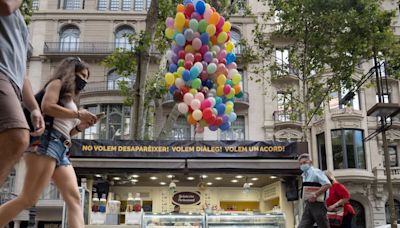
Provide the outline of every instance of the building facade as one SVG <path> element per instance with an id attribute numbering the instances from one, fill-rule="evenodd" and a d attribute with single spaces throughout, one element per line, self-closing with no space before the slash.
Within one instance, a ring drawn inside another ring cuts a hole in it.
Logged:
<path id="1" fill-rule="evenodd" d="M 112 69 L 107 68 L 100 62 L 116 48 L 132 48 L 124 35 L 137 33 L 145 28 L 146 11 L 150 5 L 150 0 L 33 0 L 35 12 L 29 27 L 33 49 L 29 64 L 28 74 L 35 91 L 39 90 L 49 78 L 54 68 L 61 59 L 71 56 L 78 56 L 90 64 L 91 76 L 87 87 L 81 96 L 80 105 L 95 113 L 104 111 L 107 115 L 101 122 L 83 132 L 79 137 L 87 140 L 104 139 L 114 140 L 130 139 L 130 108 L 123 105 L 124 97 L 119 93 L 118 81 L 123 80 L 133 83 L 135 79 L 134 75 L 127 78 L 121 77 Z M 370 228 L 388 223 L 387 192 L 381 134 L 368 141 L 362 140 L 379 127 L 378 120 L 367 116 L 367 110 L 377 102 L 376 90 L 372 87 L 360 89 L 349 106 L 338 105 L 340 98 L 346 94 L 345 90 L 331 94 L 332 100 L 324 105 L 324 114 L 313 119 L 310 129 L 309 150 L 315 166 L 323 170 L 333 170 L 338 179 L 348 188 L 351 194 L 351 202 L 358 213 L 355 222 L 356 227 Z M 272 80 L 269 73 L 261 83 L 250 80 L 251 72 L 240 70 L 244 77 L 242 87 L 246 95 L 235 103 L 235 108 L 238 118 L 230 130 L 226 132 L 204 130 L 203 134 L 196 134 L 193 128 L 187 124 L 185 118 L 179 117 L 170 135 L 170 140 L 208 140 L 299 141 L 303 138 L 301 116 L 297 121 L 293 121 L 283 107 L 290 97 L 282 93 L 282 85 L 291 85 L 295 91 L 299 88 L 300 82 L 289 74 L 284 77 Z M 400 223 L 400 119 L 393 119 L 393 127 L 387 132 L 391 162 L 391 171 L 398 219 Z M 49 185 L 38 205 L 38 221 L 60 221 L 63 203 L 54 185 Z M 230 19 L 233 25 L 231 37 L 236 44 L 242 37 L 252 43 L 253 19 L 234 15 Z M 166 96 L 157 108 L 156 123 L 153 131 L 155 135 L 159 132 L 173 106 L 174 101 L 171 96 Z M 24 172 L 24 165 L 21 161 L 16 167 L 5 186 L 9 191 L 18 193 L 22 187 Z M 389 93 L 384 95 L 384 102 L 400 103 L 400 80 L 391 79 L 389 74 L 388 85 Z M 291 218 L 286 227 L 293 227 L 299 220 L 297 210 L 302 204 L 288 202 L 280 207 L 291 212 L 286 215 Z M 291 63 L 289 53 L 284 44 L 271 56 L 271 60 L 283 65 Z M 393 26 L 395 33 L 400 36 L 400 30 L 398 5 L 388 0 L 383 3 L 383 8 L 397 10 Z M 371 61 L 360 66 L 353 78 L 358 79 L 373 66 Z M 257 1 L 248 0 L 255 14 L 267 9 Z M 255 198 L 269 198 L 262 195 L 268 188 L 258 188 Z M 27 220 L 27 212 L 16 218 L 16 224 Z M 159 67 L 156 63 L 151 63 L 150 72 L 156 72 Z M 240 45 L 234 50 L 240 57 Z M 276 22 L 270 21 L 272 31 Z M 164 191 L 160 186 L 157 191 Z M 286 201 L 283 193 L 282 199 Z"/>

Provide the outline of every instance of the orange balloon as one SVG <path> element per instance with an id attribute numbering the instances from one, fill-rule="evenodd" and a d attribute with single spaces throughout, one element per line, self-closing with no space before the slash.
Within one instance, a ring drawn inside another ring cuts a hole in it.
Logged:
<path id="1" fill-rule="evenodd" d="M 187 28 L 189 27 L 189 19 L 187 19 L 186 18 L 184 27 Z"/>
<path id="2" fill-rule="evenodd" d="M 187 122 L 192 125 L 195 125 L 197 122 L 193 117 L 191 112 L 187 117 Z"/>
<path id="3" fill-rule="evenodd" d="M 211 39 L 212 44 L 215 45 L 219 42 L 218 41 L 216 36 L 212 36 Z"/>
<path id="4" fill-rule="evenodd" d="M 241 90 L 241 88 L 239 84 L 238 84 L 234 86 L 235 94 L 238 94 Z"/>
<path id="5" fill-rule="evenodd" d="M 182 12 L 182 14 L 185 10 L 185 6 L 182 4 L 178 4 L 176 9 L 178 13 L 179 12 Z"/>
<path id="6" fill-rule="evenodd" d="M 220 15 L 216 12 L 214 13 L 210 16 L 210 18 L 209 23 L 212 24 L 217 25 L 220 19 Z"/>

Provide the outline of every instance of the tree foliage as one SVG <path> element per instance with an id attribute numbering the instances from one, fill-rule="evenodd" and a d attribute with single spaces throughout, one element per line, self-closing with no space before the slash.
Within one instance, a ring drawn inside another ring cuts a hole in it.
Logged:
<path id="1" fill-rule="evenodd" d="M 267 79 L 272 81 L 290 74 L 300 81 L 297 89 L 289 86 L 282 89 L 292 94 L 292 98 L 285 108 L 296 114 L 303 113 L 304 129 L 305 134 L 311 118 L 317 113 L 321 113 L 321 104 L 329 100 L 329 94 L 334 91 L 339 91 L 343 87 L 350 88 L 354 82 L 356 70 L 363 61 L 370 60 L 379 53 L 383 53 L 381 58 L 398 63 L 396 54 L 399 50 L 391 27 L 392 19 L 394 15 L 394 11 L 384 11 L 381 7 L 381 1 L 373 0 L 277 0 L 258 0 L 265 5 L 270 7 L 270 11 L 260 14 L 254 31 L 255 45 L 253 50 L 260 63 L 254 71 L 264 79 L 271 71 L 271 77 Z M 289 53 L 289 59 L 288 63 L 282 60 L 275 61 L 272 55 L 277 48 L 287 48 Z M 274 32 L 268 32 L 275 20 Z M 265 56 L 272 56 L 266 59 Z"/>

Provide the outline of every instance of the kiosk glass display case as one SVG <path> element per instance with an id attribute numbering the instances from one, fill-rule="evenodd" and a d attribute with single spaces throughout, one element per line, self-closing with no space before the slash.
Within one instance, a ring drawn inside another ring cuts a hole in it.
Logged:
<path id="1" fill-rule="evenodd" d="M 207 214 L 207 228 L 285 228 L 285 221 L 283 213 L 272 213 L 268 214 L 258 213 L 253 213 L 245 214 L 239 213 L 237 214 L 231 213 L 227 214 Z"/>
<path id="2" fill-rule="evenodd" d="M 144 216 L 143 228 L 170 228 L 174 227 L 179 228 L 205 228 L 205 219 L 204 215 L 198 214 L 171 214 L 169 213 L 167 214 L 145 213 Z"/>

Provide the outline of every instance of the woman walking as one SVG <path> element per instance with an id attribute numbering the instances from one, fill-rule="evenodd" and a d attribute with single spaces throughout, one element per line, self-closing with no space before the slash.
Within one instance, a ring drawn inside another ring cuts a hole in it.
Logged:
<path id="1" fill-rule="evenodd" d="M 44 92 L 41 108 L 45 116 L 54 117 L 52 127 L 46 129 L 44 134 L 39 139 L 40 143 L 34 147 L 32 146 L 25 155 L 25 159 L 27 170 L 23 188 L 20 194 L 14 199 L 0 206 L 0 227 L 4 226 L 25 209 L 34 205 L 38 200 L 42 192 L 52 179 L 59 190 L 68 207 L 68 223 L 71 228 L 84 228 L 83 213 L 80 204 L 80 197 L 75 172 L 66 154 L 71 146 L 71 136 L 93 125 L 97 120 L 95 115 L 85 110 L 78 110 L 76 103 L 80 92 L 85 86 L 89 77 L 89 66 L 78 58 L 65 58 L 56 68 L 52 77 L 43 88 Z"/>
<path id="2" fill-rule="evenodd" d="M 338 182 L 330 171 L 325 171 L 325 173 L 329 180 L 331 181 L 332 185 L 330 189 L 329 190 L 329 195 L 327 201 L 326 199 L 326 203 L 328 207 L 328 211 L 336 211 L 340 208 L 343 207 L 343 219 L 342 224 L 338 227 L 345 228 L 351 228 L 352 218 L 354 217 L 355 213 L 355 212 L 353 208 L 349 202 L 350 196 L 349 192 L 344 185 Z"/>

